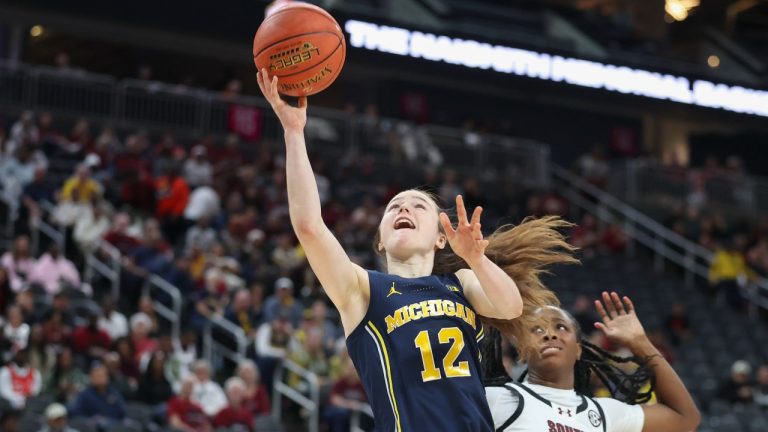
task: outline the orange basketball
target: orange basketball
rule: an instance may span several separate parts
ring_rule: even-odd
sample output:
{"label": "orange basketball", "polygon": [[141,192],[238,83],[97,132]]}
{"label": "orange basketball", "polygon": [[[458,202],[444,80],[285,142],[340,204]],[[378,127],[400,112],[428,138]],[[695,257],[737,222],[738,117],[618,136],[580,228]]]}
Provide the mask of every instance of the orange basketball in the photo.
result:
{"label": "orange basketball", "polygon": [[307,3],[295,2],[277,8],[261,24],[254,38],[253,51],[254,61],[258,71],[266,67],[271,74],[279,77],[278,88],[280,93],[291,96],[308,96],[318,93],[326,88],[337,78],[345,60],[346,49],[344,36],[340,27],[333,17],[321,8]]}

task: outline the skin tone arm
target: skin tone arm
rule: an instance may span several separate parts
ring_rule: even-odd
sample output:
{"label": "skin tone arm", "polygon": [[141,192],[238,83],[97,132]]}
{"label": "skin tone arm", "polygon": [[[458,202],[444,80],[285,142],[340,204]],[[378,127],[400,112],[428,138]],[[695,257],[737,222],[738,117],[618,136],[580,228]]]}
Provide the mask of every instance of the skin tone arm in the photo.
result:
{"label": "skin tone arm", "polygon": [[340,312],[345,333],[349,334],[359,323],[365,314],[369,299],[369,288],[366,271],[352,263],[343,248],[322,220],[320,201],[315,176],[308,157],[303,131],[306,124],[307,98],[303,97],[299,99],[298,107],[289,106],[278,94],[278,77],[270,78],[267,69],[262,69],[257,76],[259,87],[278,117],[284,129],[286,152],[286,174],[290,219],[295,232],[306,254],[310,264],[329,297]]}
{"label": "skin tone arm", "polygon": [[458,224],[455,230],[445,212],[440,214],[440,219],[451,247],[456,254],[467,262],[471,269],[460,269],[456,274],[464,288],[464,292],[468,300],[477,313],[486,317],[502,319],[513,319],[518,317],[522,314],[523,304],[517,285],[501,268],[490,260],[484,253],[489,241],[484,239],[481,230],[480,217],[483,209],[479,206],[474,210],[471,220],[467,220],[467,214],[462,196],[458,195],[456,200]]}
{"label": "skin tone arm", "polygon": [[602,301],[595,301],[595,305],[602,322],[595,323],[595,327],[603,331],[612,342],[629,348],[634,355],[646,359],[656,375],[656,384],[655,391],[659,402],[655,405],[643,406],[645,417],[643,432],[649,432],[663,430],[672,432],[676,431],[685,432],[695,430],[701,419],[700,414],[691,396],[674,370],[649,340],[635,312],[634,305],[628,297],[619,298],[618,294],[603,292]]}

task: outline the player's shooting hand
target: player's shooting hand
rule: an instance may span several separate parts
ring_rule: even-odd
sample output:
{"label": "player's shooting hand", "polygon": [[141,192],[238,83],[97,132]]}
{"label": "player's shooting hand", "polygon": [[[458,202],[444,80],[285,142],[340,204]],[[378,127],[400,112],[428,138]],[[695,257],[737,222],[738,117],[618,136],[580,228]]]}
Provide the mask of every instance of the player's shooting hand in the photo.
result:
{"label": "player's shooting hand", "polygon": [[294,107],[290,105],[281,98],[278,91],[278,77],[274,76],[270,79],[269,73],[266,68],[262,68],[257,74],[257,81],[260,89],[278,117],[285,131],[294,130],[302,131],[305,126],[307,119],[306,113],[307,101],[307,97],[300,97],[298,100],[298,107]]}
{"label": "player's shooting hand", "polygon": [[595,306],[602,322],[595,323],[595,327],[603,331],[611,342],[633,349],[636,345],[647,342],[647,337],[645,331],[636,314],[634,306],[631,300],[626,296],[620,298],[616,292],[609,293],[603,291],[602,300],[595,300]]}
{"label": "player's shooting hand", "polygon": [[462,196],[458,195],[456,199],[457,216],[458,222],[456,229],[454,229],[450,220],[446,213],[441,212],[439,217],[445,232],[448,241],[451,247],[456,254],[467,262],[470,266],[475,262],[484,257],[485,250],[489,242],[483,238],[481,230],[480,218],[482,211],[482,207],[476,207],[473,213],[471,220],[468,220],[467,215]]}

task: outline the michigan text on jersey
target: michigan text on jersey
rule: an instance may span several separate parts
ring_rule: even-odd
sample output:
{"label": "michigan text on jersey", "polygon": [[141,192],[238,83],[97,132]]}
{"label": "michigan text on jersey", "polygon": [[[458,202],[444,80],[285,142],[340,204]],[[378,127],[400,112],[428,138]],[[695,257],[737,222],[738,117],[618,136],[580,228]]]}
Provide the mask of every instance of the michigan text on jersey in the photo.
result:
{"label": "michigan text on jersey", "polygon": [[422,301],[401,307],[392,314],[385,317],[385,321],[387,326],[387,333],[390,333],[399,327],[413,321],[428,317],[445,316],[458,317],[466,322],[476,329],[476,315],[474,311],[460,303],[449,300],[443,300],[437,299],[433,300]]}

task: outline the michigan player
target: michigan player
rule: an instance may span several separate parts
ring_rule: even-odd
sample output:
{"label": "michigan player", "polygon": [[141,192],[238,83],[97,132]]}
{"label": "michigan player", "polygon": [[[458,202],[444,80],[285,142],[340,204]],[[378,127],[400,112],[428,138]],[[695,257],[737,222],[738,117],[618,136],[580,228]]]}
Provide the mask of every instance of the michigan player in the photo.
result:
{"label": "michigan player", "polygon": [[[479,315],[506,323],[522,314],[524,299],[534,304],[545,304],[547,294],[530,291],[521,293],[512,277],[485,255],[495,250],[499,256],[511,256],[510,249],[516,247],[514,229],[518,234],[528,229],[523,225],[484,240],[480,227],[481,208],[476,208],[469,221],[461,196],[456,199],[458,226],[454,227],[430,195],[414,189],[399,193],[387,204],[374,246],[386,259],[387,273],[367,271],[352,263],[337,240],[323,223],[315,178],[307,154],[303,132],[306,121],[307,98],[300,98],[298,107],[289,106],[277,93],[277,77],[271,78],[263,68],[257,76],[260,88],[282,123],[285,135],[288,196],[291,222],[313,270],[340,313],[349,352],[365,387],[374,413],[377,431],[491,431],[492,423],[479,370],[479,354],[476,340],[483,336]],[[535,222],[535,234],[517,237],[534,243],[506,266],[510,274],[536,272],[538,265],[529,257],[546,256],[545,248],[557,238],[556,221]],[[451,250],[440,267],[436,267],[436,256]]]}
{"label": "michigan player", "polygon": [[[578,324],[566,311],[553,306],[541,308],[538,312],[541,321],[530,329],[528,334],[506,334],[516,340],[532,337],[531,349],[521,356],[529,363],[526,382],[518,383],[509,379],[501,364],[498,333],[489,336],[490,350],[484,348],[487,383],[486,392],[496,431],[511,432],[524,431],[573,432],[686,432],[695,430],[701,418],[693,400],[680,379],[669,364],[649,341],[636,315],[631,300],[625,296],[622,301],[616,293],[603,293],[603,302],[594,302],[603,322],[595,324],[612,343],[630,348],[633,358],[616,357],[583,340]],[[605,383],[615,397],[625,399],[628,403],[611,398],[588,398],[590,378],[593,372]],[[637,371],[628,374],[610,363],[631,361],[639,364]],[[659,403],[652,405],[635,405],[648,401],[654,390]],[[648,391],[641,390],[649,380],[654,384]]]}

